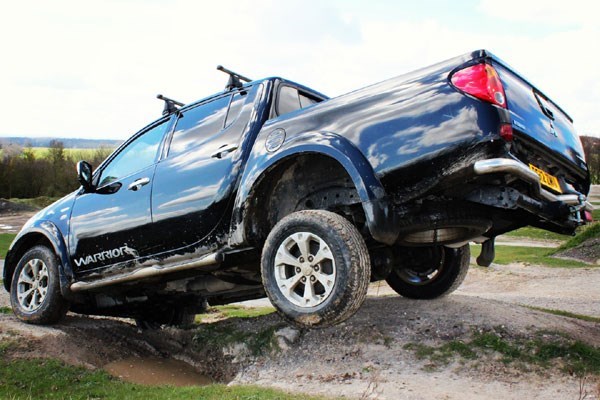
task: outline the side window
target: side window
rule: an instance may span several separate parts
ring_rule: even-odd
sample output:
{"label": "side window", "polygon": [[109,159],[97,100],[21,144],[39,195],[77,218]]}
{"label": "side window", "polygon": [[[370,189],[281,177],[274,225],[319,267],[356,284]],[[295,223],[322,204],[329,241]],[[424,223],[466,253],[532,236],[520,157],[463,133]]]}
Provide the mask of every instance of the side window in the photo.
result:
{"label": "side window", "polygon": [[99,186],[103,186],[117,180],[122,178],[153,164],[156,160],[157,151],[168,126],[168,122],[164,122],[147,131],[133,141],[114,158],[101,173],[100,182]]}
{"label": "side window", "polygon": [[301,93],[300,92],[299,96],[301,108],[304,108],[310,105],[317,103],[317,100],[306,96]]}
{"label": "side window", "polygon": [[304,108],[320,101],[301,92],[296,88],[285,85],[281,85],[279,91],[276,110],[278,115],[280,115]]}
{"label": "side window", "polygon": [[246,94],[248,93],[244,92],[243,93],[237,92],[239,93],[234,94],[230,104],[226,119],[225,127],[227,127],[233,123],[237,118],[241,112],[243,106],[245,102]]}
{"label": "side window", "polygon": [[297,110],[301,108],[299,100],[299,95],[298,90],[292,87],[288,86],[281,86],[279,92],[277,106],[277,111],[279,115],[291,112]]}
{"label": "side window", "polygon": [[196,148],[216,133],[223,129],[225,118],[228,108],[230,96],[225,96],[201,105],[184,112],[178,121],[171,142],[169,152],[169,157],[175,156],[190,150]]}

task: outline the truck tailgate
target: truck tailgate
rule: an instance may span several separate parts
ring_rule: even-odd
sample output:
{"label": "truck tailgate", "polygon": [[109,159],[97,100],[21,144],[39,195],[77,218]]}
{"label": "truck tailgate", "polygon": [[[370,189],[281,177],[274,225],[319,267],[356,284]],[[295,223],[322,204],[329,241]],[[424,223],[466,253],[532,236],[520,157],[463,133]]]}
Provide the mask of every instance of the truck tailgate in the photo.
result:
{"label": "truck tailgate", "polygon": [[524,162],[533,166],[561,180],[561,190],[553,190],[560,192],[570,192],[573,188],[581,193],[587,194],[589,187],[587,183],[588,179],[588,171],[581,142],[573,126],[572,120],[563,110],[540,91],[516,73],[494,59],[494,66],[498,73],[504,88],[512,125],[515,136],[515,155]]}

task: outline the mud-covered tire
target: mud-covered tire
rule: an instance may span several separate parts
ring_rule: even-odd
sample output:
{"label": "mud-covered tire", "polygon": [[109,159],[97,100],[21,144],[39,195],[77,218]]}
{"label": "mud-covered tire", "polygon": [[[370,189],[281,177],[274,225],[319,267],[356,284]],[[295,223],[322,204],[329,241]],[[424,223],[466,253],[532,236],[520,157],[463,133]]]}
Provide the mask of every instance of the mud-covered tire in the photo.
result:
{"label": "mud-covered tire", "polygon": [[282,317],[292,324],[302,328],[326,327],[342,322],[354,314],[363,303],[367,292],[371,271],[369,254],[364,240],[354,225],[341,216],[331,212],[320,210],[305,210],[290,214],[277,223],[268,236],[263,248],[261,264],[262,281],[267,295]]}
{"label": "mud-covered tire", "polygon": [[[470,249],[468,244],[459,248],[452,248],[441,246],[433,247],[429,249],[419,248],[407,249],[406,259],[399,260],[386,280],[390,287],[403,297],[415,299],[432,299],[449,294],[458,288],[464,280],[468,271],[470,260]],[[430,256],[415,257],[414,252],[430,252]],[[413,258],[408,260],[412,253]],[[403,257],[400,252],[399,257]]]}
{"label": "mud-covered tire", "polygon": [[15,315],[21,320],[27,323],[41,325],[57,323],[64,317],[69,307],[68,302],[63,298],[60,290],[59,261],[53,251],[46,247],[39,245],[28,250],[20,259],[13,273],[10,296],[11,306]]}

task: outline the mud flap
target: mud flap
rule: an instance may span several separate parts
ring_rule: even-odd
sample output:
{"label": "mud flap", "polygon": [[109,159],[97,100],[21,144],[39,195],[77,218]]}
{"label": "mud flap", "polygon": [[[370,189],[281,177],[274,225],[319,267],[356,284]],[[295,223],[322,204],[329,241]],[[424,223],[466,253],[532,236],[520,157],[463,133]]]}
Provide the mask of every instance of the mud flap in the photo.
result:
{"label": "mud flap", "polygon": [[495,257],[495,236],[485,241],[482,245],[480,254],[477,258],[476,261],[479,266],[485,267],[489,267],[493,261]]}

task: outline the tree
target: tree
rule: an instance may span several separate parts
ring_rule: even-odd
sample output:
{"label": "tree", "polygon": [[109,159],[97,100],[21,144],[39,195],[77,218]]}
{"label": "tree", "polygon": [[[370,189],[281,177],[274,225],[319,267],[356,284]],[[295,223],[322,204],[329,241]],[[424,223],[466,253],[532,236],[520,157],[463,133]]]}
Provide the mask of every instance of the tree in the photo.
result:
{"label": "tree", "polygon": [[590,173],[591,180],[593,184],[600,184],[600,138],[593,137],[589,136],[582,136],[581,139],[586,159]]}

